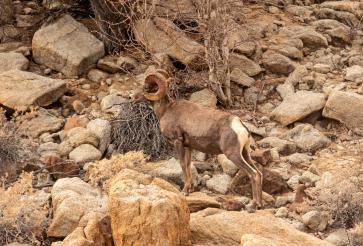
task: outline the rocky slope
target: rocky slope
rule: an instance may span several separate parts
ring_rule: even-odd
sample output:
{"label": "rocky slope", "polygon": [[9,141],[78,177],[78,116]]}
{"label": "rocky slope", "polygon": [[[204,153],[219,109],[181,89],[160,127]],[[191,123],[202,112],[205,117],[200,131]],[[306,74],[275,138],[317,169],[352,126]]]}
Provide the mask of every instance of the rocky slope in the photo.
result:
{"label": "rocky slope", "polygon": [[[40,26],[41,21],[48,10],[65,7],[61,1],[44,1],[42,5],[35,1],[0,1],[0,103],[2,118],[20,128],[14,135],[36,144],[38,161],[17,166],[18,171],[34,171],[31,177],[22,175],[16,183],[0,188],[0,193],[5,199],[0,202],[0,245],[21,245],[16,243],[40,245],[235,245],[251,246],[266,245],[363,245],[363,169],[363,30],[361,24],[363,16],[363,1],[280,1],[246,1],[229,4],[227,41],[230,52],[229,68],[231,73],[233,104],[229,110],[240,117],[253,135],[256,147],[252,155],[264,174],[263,192],[264,210],[253,213],[246,208],[252,194],[248,177],[241,177],[234,191],[229,190],[230,182],[239,169],[223,155],[213,157],[197,152],[193,153],[193,181],[197,191],[186,197],[179,192],[183,183],[180,162],[171,156],[165,160],[153,161],[140,152],[117,153],[112,132],[112,119],[125,112],[123,107],[142,84],[146,73],[158,67],[173,70],[176,82],[182,80],[183,86],[194,89],[180,96],[205,106],[221,108],[215,94],[204,85],[209,73],[204,58],[205,50],[197,29],[192,32],[185,31],[184,20],[198,17],[192,1],[186,0],[180,1],[182,8],[176,10],[177,0],[161,6],[150,20],[139,20],[131,27],[135,40],[143,49],[128,49],[117,55],[105,54],[105,46],[89,18],[70,12]],[[1,142],[9,132],[0,126],[0,145],[1,177],[16,160],[8,158]],[[164,12],[177,13],[173,22],[165,17]]]}

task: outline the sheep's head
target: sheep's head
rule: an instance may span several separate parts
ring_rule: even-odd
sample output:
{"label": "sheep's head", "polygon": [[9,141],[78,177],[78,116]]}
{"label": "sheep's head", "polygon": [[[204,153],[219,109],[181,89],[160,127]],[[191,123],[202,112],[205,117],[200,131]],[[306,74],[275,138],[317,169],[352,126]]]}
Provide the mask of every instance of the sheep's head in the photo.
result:
{"label": "sheep's head", "polygon": [[152,101],[156,101],[162,99],[167,93],[169,81],[169,76],[168,72],[164,70],[159,69],[154,72],[148,74],[145,79],[143,90],[143,96],[148,100]]}

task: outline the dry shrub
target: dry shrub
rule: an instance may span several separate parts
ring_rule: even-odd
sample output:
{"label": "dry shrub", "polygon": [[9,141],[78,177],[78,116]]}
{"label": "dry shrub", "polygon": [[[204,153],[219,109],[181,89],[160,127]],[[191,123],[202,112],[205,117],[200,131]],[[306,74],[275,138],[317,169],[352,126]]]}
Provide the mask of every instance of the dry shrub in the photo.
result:
{"label": "dry shrub", "polygon": [[363,222],[358,224],[355,227],[349,231],[351,238],[351,244],[354,246],[356,246],[363,245]]}
{"label": "dry shrub", "polygon": [[18,181],[14,183],[7,189],[3,186],[0,187],[0,245],[5,245],[12,242],[28,243],[32,245],[46,245],[50,244],[46,240],[44,235],[48,225],[49,197],[51,196],[43,191],[37,191],[32,189],[32,173],[22,173]]}
{"label": "dry shrub", "polygon": [[172,154],[172,147],[167,142],[161,133],[158,120],[154,112],[149,103],[145,102],[135,104],[130,102],[123,104],[124,108],[122,115],[115,119],[111,122],[112,128],[112,141],[115,146],[117,151],[124,153],[131,151],[144,151],[145,154],[149,155],[153,158],[162,158]]}
{"label": "dry shrub", "polygon": [[361,168],[361,162],[359,158],[353,156],[343,155],[340,153],[335,156],[330,156],[330,159],[326,159],[322,158],[322,161],[325,161],[328,167],[329,162],[333,163],[337,166],[341,165],[339,169],[336,167],[322,176],[322,180],[318,182],[316,187],[311,189],[309,192],[313,199],[310,203],[314,206],[329,213],[334,221],[332,226],[345,228],[347,230],[362,222],[363,220],[363,171]]}
{"label": "dry shrub", "polygon": [[105,187],[105,183],[112,177],[123,169],[128,168],[132,169],[136,167],[145,163],[146,161],[146,157],[144,153],[140,151],[136,152],[137,151],[132,151],[122,155],[116,155],[112,156],[109,160],[105,159],[91,163],[88,168],[86,175],[86,179],[93,185],[98,186]]}
{"label": "dry shrub", "polygon": [[18,175],[25,166],[28,165],[28,167],[35,167],[39,159],[34,153],[36,153],[35,148],[35,144],[28,139],[22,137],[21,131],[18,129],[17,125],[12,122],[8,122],[3,112],[0,111],[0,177],[6,177],[8,182],[15,181]]}

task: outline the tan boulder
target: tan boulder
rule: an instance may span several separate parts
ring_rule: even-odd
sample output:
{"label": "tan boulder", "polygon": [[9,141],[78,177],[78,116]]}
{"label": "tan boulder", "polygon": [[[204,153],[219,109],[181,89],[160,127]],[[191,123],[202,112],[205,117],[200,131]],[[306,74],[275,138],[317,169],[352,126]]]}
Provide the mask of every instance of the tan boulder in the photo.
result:
{"label": "tan boulder", "polygon": [[190,39],[171,21],[163,18],[156,17],[152,19],[143,19],[136,22],[133,28],[134,33],[137,41],[144,45],[148,51],[154,54],[157,53],[164,53],[193,69],[199,69],[207,66],[204,60],[204,49],[202,45]]}
{"label": "tan boulder", "polygon": [[190,194],[186,197],[186,198],[190,212],[196,212],[204,209],[210,207],[216,208],[220,208],[220,204],[218,202],[215,198],[208,195],[204,193],[200,192],[195,192]]}
{"label": "tan boulder", "polygon": [[97,212],[104,213],[106,209],[106,200],[98,189],[92,187],[88,184],[78,178],[66,178],[62,179],[59,179],[54,185],[51,192],[52,196],[53,212],[53,219],[48,230],[48,236],[53,237],[64,237],[70,234],[73,230],[77,228],[82,217],[92,212]]}
{"label": "tan boulder", "polygon": [[116,246],[125,245],[146,245],[164,245],[190,245],[189,212],[188,206],[184,196],[175,188],[164,180],[147,175],[129,169],[125,169],[120,172],[110,181],[108,189],[108,209],[111,220],[111,225],[114,242]]}
{"label": "tan boulder", "polygon": [[32,106],[47,106],[58,100],[67,90],[66,85],[64,81],[44,77],[33,73],[17,70],[12,70],[0,73],[0,104],[16,110],[25,110]]}
{"label": "tan boulder", "polygon": [[[323,241],[308,234],[297,230],[290,225],[266,211],[258,211],[255,213],[228,211],[213,208],[209,208],[199,212],[191,214],[190,224],[192,235],[192,241],[194,244],[198,244],[206,246],[213,245],[235,246],[240,245],[247,246],[251,245],[258,246],[267,244],[246,244],[247,241],[251,241],[250,237],[243,235],[248,234],[255,234],[259,241],[269,241],[271,245],[286,246],[304,246],[309,245],[332,246],[330,243]],[[241,236],[245,236],[242,239],[243,244],[241,244]]]}
{"label": "tan boulder", "polygon": [[36,62],[47,66],[68,76],[72,76],[79,75],[85,72],[105,54],[104,48],[104,44],[89,32],[87,28],[82,24],[78,22],[69,15],[65,15],[50,24],[39,29],[34,35],[32,42],[33,57]]}

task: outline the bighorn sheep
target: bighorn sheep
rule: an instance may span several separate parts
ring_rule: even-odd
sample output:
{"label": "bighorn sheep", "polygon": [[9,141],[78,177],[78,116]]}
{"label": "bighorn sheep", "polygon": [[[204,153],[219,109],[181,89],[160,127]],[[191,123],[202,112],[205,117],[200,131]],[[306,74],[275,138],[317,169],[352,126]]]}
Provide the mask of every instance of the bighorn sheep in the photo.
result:
{"label": "bighorn sheep", "polygon": [[146,75],[143,91],[134,96],[137,102],[145,99],[153,102],[153,108],[156,115],[160,122],[161,132],[169,142],[173,144],[179,156],[185,182],[183,192],[188,193],[193,190],[192,177],[190,164],[191,160],[191,153],[193,149],[210,154],[223,154],[250,177],[252,185],[253,204],[262,207],[262,174],[254,164],[250,156],[250,134],[248,130],[241,121],[240,118],[229,113],[208,108],[199,105],[185,100],[171,101],[167,94],[170,78],[168,74],[165,70],[158,69]]}

